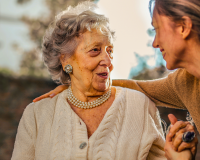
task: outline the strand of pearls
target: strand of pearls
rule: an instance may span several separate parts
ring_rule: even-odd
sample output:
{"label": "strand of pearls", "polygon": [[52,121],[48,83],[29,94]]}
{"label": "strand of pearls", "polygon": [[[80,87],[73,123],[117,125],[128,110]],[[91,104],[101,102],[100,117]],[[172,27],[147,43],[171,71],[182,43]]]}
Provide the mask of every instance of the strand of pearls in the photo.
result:
{"label": "strand of pearls", "polygon": [[86,109],[90,109],[98,106],[102,104],[106,101],[108,100],[108,99],[111,95],[111,87],[108,92],[101,96],[99,98],[92,102],[83,102],[77,99],[73,94],[71,88],[71,86],[69,86],[67,93],[67,97],[70,102],[71,103],[75,106],[79,108]]}

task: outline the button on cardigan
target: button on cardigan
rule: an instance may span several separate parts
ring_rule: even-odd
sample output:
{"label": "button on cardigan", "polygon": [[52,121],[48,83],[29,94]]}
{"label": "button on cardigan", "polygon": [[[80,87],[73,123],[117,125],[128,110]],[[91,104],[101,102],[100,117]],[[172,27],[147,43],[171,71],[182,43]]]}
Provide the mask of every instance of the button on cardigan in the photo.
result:
{"label": "button on cardigan", "polygon": [[137,91],[118,87],[116,87],[116,93],[114,102],[107,111],[103,119],[96,130],[88,140],[87,129],[85,124],[71,108],[66,100],[67,94],[66,90],[55,97],[51,99],[45,99],[35,103],[28,105],[24,112],[19,125],[13,152],[12,160],[147,160],[165,160],[163,148],[165,142],[160,122],[158,111],[153,102],[148,99],[145,95]]}

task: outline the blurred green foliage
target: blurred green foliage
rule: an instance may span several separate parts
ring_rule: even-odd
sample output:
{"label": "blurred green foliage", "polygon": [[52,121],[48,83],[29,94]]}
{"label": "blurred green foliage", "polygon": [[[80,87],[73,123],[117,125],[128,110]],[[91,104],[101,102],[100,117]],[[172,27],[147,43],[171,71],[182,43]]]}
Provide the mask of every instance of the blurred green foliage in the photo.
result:
{"label": "blurred green foliage", "polygon": [[16,75],[16,73],[10,69],[6,67],[0,67],[0,73],[4,74],[5,75],[13,75],[11,76]]}

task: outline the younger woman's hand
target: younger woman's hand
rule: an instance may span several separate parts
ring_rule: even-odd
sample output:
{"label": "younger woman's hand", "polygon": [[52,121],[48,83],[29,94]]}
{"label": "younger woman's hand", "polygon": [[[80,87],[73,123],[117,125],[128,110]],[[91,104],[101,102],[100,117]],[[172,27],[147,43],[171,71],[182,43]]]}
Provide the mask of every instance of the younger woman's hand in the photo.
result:
{"label": "younger woman's hand", "polygon": [[58,94],[64,90],[68,88],[68,86],[66,85],[59,85],[59,86],[47,93],[42,95],[41,96],[34,99],[33,102],[36,102],[41,100],[45,98],[50,98],[48,97],[52,98],[56,95]]}
{"label": "younger woman's hand", "polygon": [[[178,156],[186,155],[185,156],[185,157],[189,156],[189,152],[185,152],[188,148],[188,150],[192,156],[193,159],[196,155],[197,147],[198,140],[196,136],[191,142],[187,143],[182,141],[182,137],[185,132],[195,132],[195,130],[193,126],[188,122],[181,121],[177,121],[177,119],[173,114],[169,114],[171,115],[168,115],[170,121],[172,125],[171,126],[169,133],[167,134],[165,147],[165,151],[166,157],[170,157],[171,154]],[[176,152],[174,152],[170,149],[172,149]],[[178,153],[183,153],[179,155]]]}
{"label": "younger woman's hand", "polygon": [[171,140],[171,136],[170,138],[168,133],[167,135],[166,138],[165,148],[164,146],[165,154],[165,158],[166,156],[167,160],[192,160],[192,156],[193,158],[191,151],[189,150],[185,150],[180,152],[176,151],[173,149],[173,145]]}

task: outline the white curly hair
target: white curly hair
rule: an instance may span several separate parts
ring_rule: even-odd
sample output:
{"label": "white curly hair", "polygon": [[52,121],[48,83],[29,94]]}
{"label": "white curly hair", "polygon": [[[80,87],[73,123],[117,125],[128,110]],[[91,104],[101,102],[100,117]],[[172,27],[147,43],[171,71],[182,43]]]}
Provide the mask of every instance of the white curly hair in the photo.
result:
{"label": "white curly hair", "polygon": [[53,79],[56,83],[66,84],[70,84],[70,78],[68,74],[64,70],[63,72],[62,66],[60,61],[60,57],[61,53],[64,54],[66,58],[70,57],[74,52],[77,47],[78,43],[79,35],[87,31],[91,31],[91,29],[99,29],[102,33],[110,36],[114,39],[114,32],[110,30],[109,25],[109,20],[103,15],[98,14],[94,11],[98,6],[92,2],[86,1],[79,4],[75,7],[70,6],[65,10],[60,13],[55,17],[55,21],[51,23],[44,36],[43,41],[42,47],[43,59],[46,66]]}

